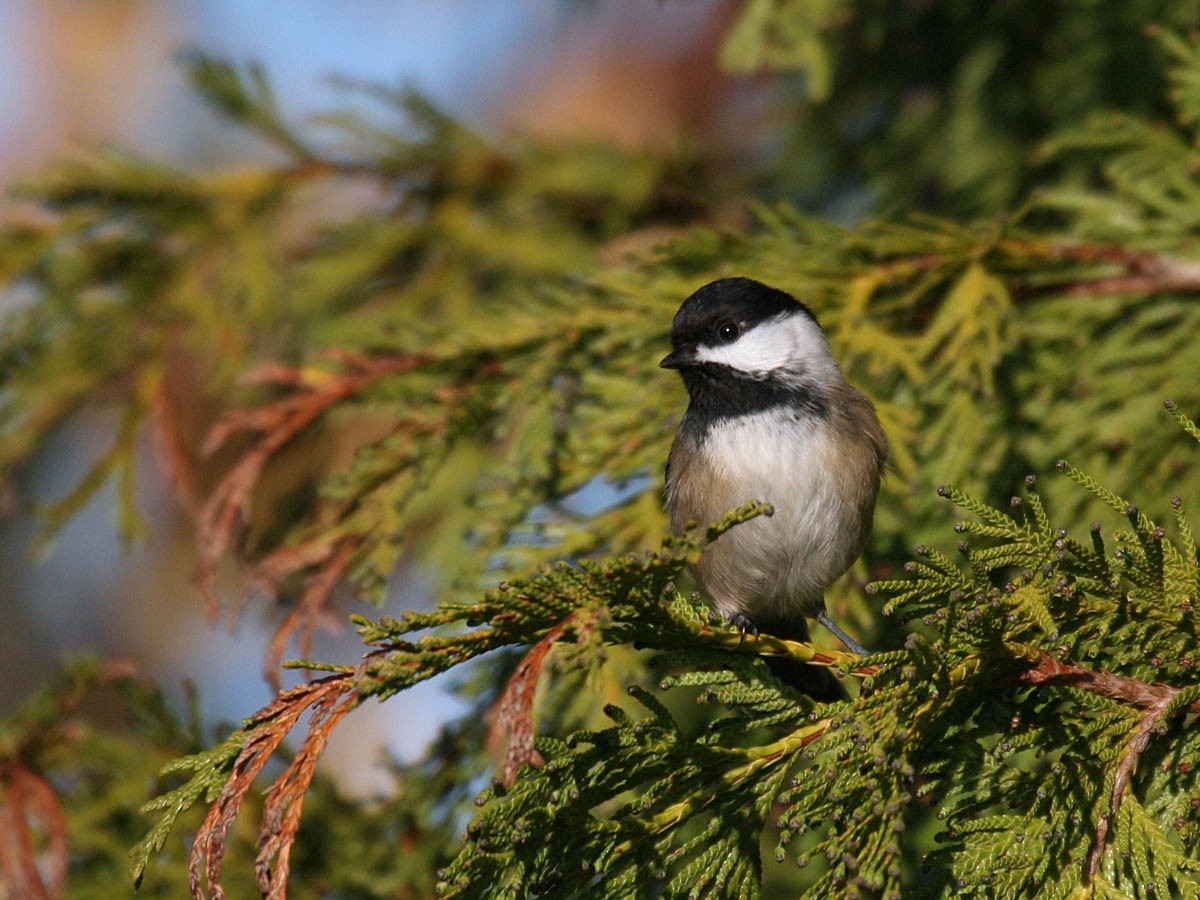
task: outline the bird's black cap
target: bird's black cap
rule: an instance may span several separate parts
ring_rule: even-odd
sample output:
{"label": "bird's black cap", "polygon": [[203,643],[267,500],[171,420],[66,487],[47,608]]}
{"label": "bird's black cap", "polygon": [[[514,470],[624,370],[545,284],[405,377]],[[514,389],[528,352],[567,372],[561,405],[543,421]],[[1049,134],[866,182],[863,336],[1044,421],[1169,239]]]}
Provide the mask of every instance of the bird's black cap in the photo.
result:
{"label": "bird's black cap", "polygon": [[786,292],[746,277],[732,277],[715,280],[697,290],[684,301],[673,320],[671,331],[671,343],[678,352],[681,348],[716,343],[715,330],[725,323],[734,322],[744,331],[782,313],[804,314],[816,323],[816,317],[810,309]]}
{"label": "bird's black cap", "polygon": [[689,410],[681,426],[703,436],[716,421],[779,407],[802,410],[815,416],[826,415],[825,401],[815,387],[797,379],[797,371],[784,380],[775,372],[747,373],[726,365],[702,361],[697,348],[731,342],[731,336],[726,327],[733,324],[732,339],[766,321],[782,315],[804,315],[819,329],[819,325],[811,310],[786,292],[747,278],[738,277],[717,280],[702,287],[686,299],[675,316],[671,330],[672,352],[659,363],[661,367],[679,370],[690,396]]}

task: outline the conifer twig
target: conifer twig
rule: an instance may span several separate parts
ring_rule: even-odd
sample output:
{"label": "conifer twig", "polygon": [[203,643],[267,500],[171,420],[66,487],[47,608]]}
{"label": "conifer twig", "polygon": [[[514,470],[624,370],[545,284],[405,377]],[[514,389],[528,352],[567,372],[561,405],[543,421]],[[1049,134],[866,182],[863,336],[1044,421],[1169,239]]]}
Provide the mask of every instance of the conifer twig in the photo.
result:
{"label": "conifer twig", "polygon": [[[67,820],[54,788],[40,775],[16,760],[12,760],[0,771],[0,888],[5,896],[30,900],[50,900],[64,895],[69,859]],[[40,839],[35,840],[34,831],[42,833]]]}
{"label": "conifer twig", "polygon": [[542,639],[532,646],[516,667],[503,694],[493,708],[493,721],[489,733],[489,744],[496,749],[507,740],[504,759],[499,778],[506,787],[512,787],[521,767],[527,764],[540,767],[545,761],[534,744],[533,706],[539,678],[545,662],[553,646],[574,628],[585,611],[594,619],[597,611],[580,609],[569,615],[551,629]]}
{"label": "conifer twig", "polygon": [[[296,389],[282,399],[259,407],[231,410],[212,428],[204,442],[203,452],[210,455],[236,433],[255,431],[263,435],[239,457],[206,499],[199,512],[197,546],[200,559],[196,579],[214,617],[221,607],[216,590],[216,566],[247,520],[253,492],[268,462],[290,441],[332,407],[388,375],[410,371],[430,361],[422,354],[396,354],[373,357],[346,354],[339,358],[347,370],[314,379],[297,367],[275,366],[257,372],[259,380],[292,386]],[[327,598],[333,590],[319,578],[311,598]],[[343,570],[346,562],[330,546],[329,553],[337,557]],[[294,629],[298,623],[285,622],[280,631]],[[315,612],[310,608],[305,615],[308,622],[314,621]],[[324,565],[318,568],[318,576],[327,569]]]}
{"label": "conifer twig", "polygon": [[[1161,725],[1173,699],[1181,689],[1160,683],[1149,683],[1138,679],[1061,662],[1043,650],[1034,665],[1017,675],[1017,682],[1034,685],[1061,685],[1079,688],[1144,710],[1143,716],[1129,741],[1115,772],[1108,810],[1097,825],[1094,843],[1086,863],[1084,875],[1085,883],[1089,883],[1096,873],[1107,844],[1109,825],[1118,812],[1138,760],[1149,744],[1151,737]],[[1200,712],[1200,699],[1183,708],[1190,713]]]}

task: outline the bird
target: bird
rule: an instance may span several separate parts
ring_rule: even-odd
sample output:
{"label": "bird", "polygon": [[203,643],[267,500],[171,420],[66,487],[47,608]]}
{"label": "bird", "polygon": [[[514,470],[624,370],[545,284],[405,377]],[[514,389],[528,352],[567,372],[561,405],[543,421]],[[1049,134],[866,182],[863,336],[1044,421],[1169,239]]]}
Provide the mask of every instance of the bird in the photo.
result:
{"label": "bird", "polygon": [[[774,513],[742,523],[716,539],[690,568],[693,579],[721,615],[747,635],[766,633],[790,640],[809,641],[807,619],[815,619],[859,656],[869,652],[829,618],[824,599],[826,589],[853,564],[868,540],[889,446],[872,401],[847,381],[813,310],[787,292],[742,276],[709,282],[686,298],[675,315],[670,330],[671,351],[658,365],[679,373],[690,397],[667,458],[665,497],[673,533],[681,533],[690,526],[716,521],[733,509],[754,500],[770,503]],[[781,678],[820,700],[846,696],[830,671],[785,660],[768,660]]]}

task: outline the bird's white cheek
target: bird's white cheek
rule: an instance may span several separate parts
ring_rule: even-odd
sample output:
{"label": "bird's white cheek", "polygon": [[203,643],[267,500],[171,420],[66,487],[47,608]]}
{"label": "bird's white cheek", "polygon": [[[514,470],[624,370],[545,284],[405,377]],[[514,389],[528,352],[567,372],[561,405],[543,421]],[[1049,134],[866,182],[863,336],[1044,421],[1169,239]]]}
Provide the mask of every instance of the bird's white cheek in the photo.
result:
{"label": "bird's white cheek", "polygon": [[779,336],[770,336],[761,328],[756,328],[743,335],[731,344],[698,347],[697,357],[700,361],[725,366],[748,373],[765,373],[785,366],[791,354],[790,342],[779,340]]}
{"label": "bird's white cheek", "polygon": [[762,376],[772,373],[803,371],[818,377],[836,377],[838,370],[827,341],[817,325],[805,316],[791,315],[767,320],[743,334],[731,344],[719,345],[701,345],[697,350],[697,358],[702,362],[726,366],[751,375]]}

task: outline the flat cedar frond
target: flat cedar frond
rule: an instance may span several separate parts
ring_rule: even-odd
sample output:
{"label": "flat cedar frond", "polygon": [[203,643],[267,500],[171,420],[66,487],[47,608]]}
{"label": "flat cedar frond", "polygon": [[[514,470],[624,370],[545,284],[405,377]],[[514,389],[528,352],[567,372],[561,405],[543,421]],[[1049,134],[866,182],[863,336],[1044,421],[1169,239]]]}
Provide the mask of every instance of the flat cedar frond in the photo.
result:
{"label": "flat cedar frond", "polygon": [[[193,894],[402,896],[442,890],[453,896],[924,896],[1193,897],[1200,843],[1196,661],[1200,568],[1184,497],[1200,495],[1193,415],[1200,406],[1200,142],[1200,44],[1166,29],[1128,33],[1130,20],[1190,25],[1187,4],[1061,4],[1032,45],[1028,3],[997,8],[974,39],[937,11],[889,19],[869,4],[746,2],[724,47],[736,65],[790,68],[806,75],[804,124],[777,138],[788,176],[761,182],[716,150],[628,151],[593,143],[489,139],[410,91],[343,84],[400,123],[351,109],[290,123],[264,70],[192,53],[183,61],[197,90],[217,110],[279,151],[273,162],[229,172],[189,173],[110,147],[78,153],[18,188],[36,216],[0,225],[0,295],[17,299],[0,326],[0,480],[31,463],[75,413],[101,405],[112,432],[45,514],[48,536],[114,480],[124,532],[139,532],[134,487],[143,431],[152,430],[168,480],[198,524],[201,588],[213,611],[242,605],[216,595],[214,569],[230,556],[280,609],[264,667],[271,683],[289,646],[305,651],[342,590],[378,602],[408,561],[436,578],[437,609],[357,622],[368,653],[359,665],[308,664],[328,676],[284,693],[210,750],[151,701],[137,707],[158,732],[142,756],[90,730],[48,726],[70,707],[71,686],[20,711],[0,734],[0,855],[8,894],[57,891],[64,855],[58,808],[75,823],[67,858],[109,863],[133,820],[127,804],[170,756],[133,869],[151,891],[190,876]],[[656,370],[678,303],[706,280],[751,275],[791,292],[815,310],[850,379],[876,401],[896,449],[864,563],[887,615],[872,658],[731,629],[677,581],[708,540],[764,508],[743,509],[708,532],[665,540],[658,477],[684,398],[677,381]],[[365,698],[382,699],[475,660],[472,714],[444,729],[429,759],[402,768],[404,786],[380,813],[341,799],[314,774],[329,734]],[[841,199],[885,196],[893,209],[937,203],[937,214],[836,224],[790,203],[745,202],[747,183],[793,198],[815,184]],[[798,695],[770,674],[770,655],[835,669],[854,696],[826,705]],[[205,808],[186,872],[171,872],[166,840]],[[490,737],[498,783],[484,791],[464,844],[453,841],[483,771]],[[304,859],[303,820],[354,825]],[[1077,460],[1003,504],[1019,474],[1062,456]],[[865,623],[871,610],[850,576],[830,596]],[[954,60],[929,54],[928,30],[971,50]],[[964,515],[948,540],[937,482]],[[1162,430],[1147,396],[1164,397],[1181,430]],[[1159,485],[1175,492],[1170,523],[1151,514]],[[592,688],[595,673],[619,673],[629,694]],[[262,809],[258,844],[237,829]],[[87,795],[77,809],[61,801],[71,783]],[[1023,208],[1010,203],[1036,181],[1040,188]],[[763,864],[763,848],[800,870]],[[839,37],[873,50],[841,54]],[[255,778],[277,775],[261,797]]]}
{"label": "flat cedar frond", "polygon": [[[1144,813],[1196,788],[1191,766],[1170,773],[1138,762],[1163,755],[1200,709],[1193,667],[1177,653],[1195,642],[1193,616],[1167,599],[1163,560],[1194,558],[1144,515],[1121,504],[1141,553],[1123,556],[1073,540],[1053,520],[1030,477],[1025,496],[1002,513],[953,488],[940,492],[984,520],[963,522],[965,570],[929,547],[903,578],[874,586],[891,599],[892,618],[917,625],[902,650],[862,659],[762,635],[754,641],[712,624],[703,606],[675,591],[675,579],[709,540],[766,508],[753,505],[654,552],[544,569],[536,578],[505,583],[478,601],[359,625],[372,651],[360,666],[287,694],[252,720],[233,747],[211,763],[229,774],[197,842],[213,897],[219,894],[223,835],[251,782],[305,707],[318,707],[302,750],[269,792],[259,868],[262,889],[280,897],[302,797],[329,728],[369,695],[382,698],[496,648],[517,644],[528,648],[498,700],[491,726],[493,745],[508,749],[457,856],[439,875],[441,894],[454,897],[593,896],[764,897],[763,843],[774,833],[776,860],[794,859],[807,872],[805,896],[940,896],[967,888],[1009,896],[1103,895],[1110,887],[1143,896],[1122,873],[1147,874],[1189,897],[1195,888],[1196,828],[1169,837]],[[537,689],[555,678],[545,663],[555,647],[630,644],[656,653],[659,694],[631,685],[632,704],[605,707],[610,725],[561,736],[539,734]],[[856,697],[827,705],[782,687],[757,657],[765,653],[838,668],[862,680]],[[939,845],[915,876],[905,868],[911,833],[930,808],[942,822]],[[1112,492],[1060,464],[1071,479],[1112,505]],[[689,694],[708,712],[698,723],[678,701]],[[412,634],[465,621],[473,630]],[[1111,643],[1132,643],[1136,652],[1113,654]]]}
{"label": "flat cedar frond", "polygon": [[[284,692],[218,749],[179,764],[195,773],[187,783],[148,805],[147,811],[164,811],[164,818],[135,852],[139,873],[181,812],[204,796],[216,798],[193,843],[190,867],[192,892],[196,898],[222,898],[221,876],[227,836],[252,784],[305,712],[310,712],[306,737],[297,755],[267,793],[257,867],[260,888],[267,897],[285,897],[291,848],[297,832],[302,802],[331,729],[356,705],[369,696],[384,698],[491,650],[539,637],[500,703],[496,727],[509,737],[509,780],[523,764],[542,764],[542,753],[531,746],[532,697],[547,649],[559,640],[636,642],[645,646],[677,647],[694,641],[737,650],[742,641],[726,627],[716,632],[685,599],[674,595],[674,581],[686,563],[729,528],[769,509],[754,503],[682,540],[670,540],[660,553],[622,557],[605,564],[583,562],[578,569],[566,566],[550,569],[531,581],[507,584],[473,605],[447,604],[434,613],[406,615],[403,619],[361,624],[363,639],[377,647],[360,666]],[[844,655],[764,637],[762,650],[787,653],[802,660],[832,665]],[[462,634],[431,634],[410,642],[411,631],[465,621],[480,627]],[[743,763],[757,769],[753,752]],[[857,670],[866,675],[875,669],[860,665]],[[659,718],[668,714],[657,706]]]}

